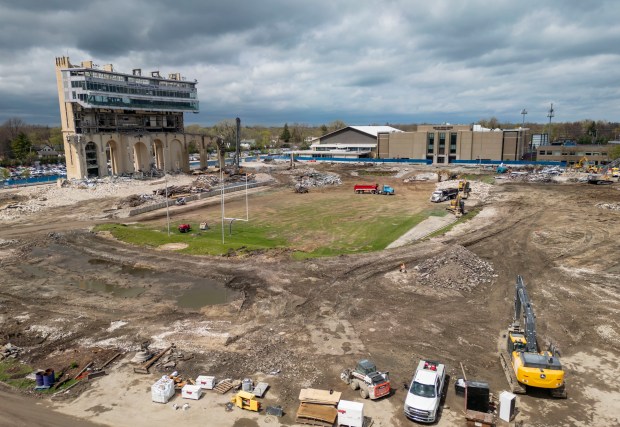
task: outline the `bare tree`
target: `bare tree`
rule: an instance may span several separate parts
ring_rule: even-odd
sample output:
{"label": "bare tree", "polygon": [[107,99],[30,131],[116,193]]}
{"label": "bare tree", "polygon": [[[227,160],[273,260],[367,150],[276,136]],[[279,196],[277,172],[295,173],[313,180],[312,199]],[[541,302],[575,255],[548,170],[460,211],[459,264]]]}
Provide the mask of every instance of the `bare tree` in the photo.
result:
{"label": "bare tree", "polygon": [[235,147],[236,141],[236,121],[228,119],[217,123],[213,127],[213,132],[216,136],[215,140],[218,148],[218,153],[219,167],[222,168],[225,166],[225,153]]}

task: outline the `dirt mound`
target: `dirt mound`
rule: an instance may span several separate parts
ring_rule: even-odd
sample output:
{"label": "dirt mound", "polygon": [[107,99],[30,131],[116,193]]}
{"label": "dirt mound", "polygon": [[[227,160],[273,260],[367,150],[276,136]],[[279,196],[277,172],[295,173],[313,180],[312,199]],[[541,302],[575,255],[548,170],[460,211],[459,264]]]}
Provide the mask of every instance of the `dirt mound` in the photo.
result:
{"label": "dirt mound", "polygon": [[427,286],[470,291],[477,286],[481,284],[490,282],[495,275],[491,264],[481,259],[472,252],[461,246],[454,246],[435,257],[428,259],[414,267],[418,274],[418,283]]}

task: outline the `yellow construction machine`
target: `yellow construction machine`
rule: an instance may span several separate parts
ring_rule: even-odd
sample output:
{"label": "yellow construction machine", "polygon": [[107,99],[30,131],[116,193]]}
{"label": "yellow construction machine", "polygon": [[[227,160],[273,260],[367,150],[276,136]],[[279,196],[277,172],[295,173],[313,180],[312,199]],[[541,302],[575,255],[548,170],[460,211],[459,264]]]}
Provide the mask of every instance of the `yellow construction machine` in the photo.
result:
{"label": "yellow construction machine", "polygon": [[462,196],[460,192],[459,192],[454,199],[450,199],[450,205],[445,208],[450,211],[458,218],[465,214],[465,203]]}
{"label": "yellow construction machine", "polygon": [[525,288],[522,277],[518,275],[516,284],[515,309],[513,322],[508,329],[506,349],[500,351],[500,360],[513,393],[525,394],[527,387],[532,387],[550,390],[551,397],[562,398],[567,398],[564,380],[564,371],[560,362],[558,350],[551,346],[548,350],[540,351],[537,340],[533,309]]}
{"label": "yellow construction machine", "polygon": [[468,179],[463,179],[459,181],[458,190],[461,195],[462,199],[467,199],[471,191],[470,182],[466,180]]}
{"label": "yellow construction machine", "polygon": [[255,395],[249,392],[245,391],[240,391],[234,395],[231,399],[231,403],[238,407],[242,409],[247,410],[258,412],[260,408],[260,402],[257,401]]}
{"label": "yellow construction machine", "polygon": [[580,160],[572,167],[575,169],[581,169],[587,167],[588,163],[588,158],[584,156],[585,157],[580,158]]}

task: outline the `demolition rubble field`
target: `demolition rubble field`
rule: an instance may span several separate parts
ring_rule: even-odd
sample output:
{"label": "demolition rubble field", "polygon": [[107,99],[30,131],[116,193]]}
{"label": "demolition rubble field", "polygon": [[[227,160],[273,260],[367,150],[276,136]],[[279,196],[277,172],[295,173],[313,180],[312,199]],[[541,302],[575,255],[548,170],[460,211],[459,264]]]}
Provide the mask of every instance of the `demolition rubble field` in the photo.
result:
{"label": "demolition rubble field", "polygon": [[[421,357],[446,363],[451,379],[439,426],[464,425],[462,397],[455,396],[453,385],[464,365],[468,379],[487,381],[495,395],[508,387],[498,359],[498,343],[512,318],[515,279],[522,274],[535,310],[539,339],[559,345],[566,374],[568,400],[553,400],[544,395],[519,396],[517,420],[525,425],[554,426],[617,425],[619,421],[620,375],[620,272],[618,253],[620,191],[618,185],[596,186],[573,182],[546,182],[504,179],[493,185],[476,181],[468,171],[474,191],[467,205],[478,212],[472,219],[465,216],[446,233],[393,249],[295,261],[285,249],[219,256],[192,256],[175,250],[138,247],[119,242],[107,233],[92,232],[92,226],[110,221],[142,224],[146,227],[162,227],[167,217],[163,210],[128,218],[105,216],[131,194],[153,194],[151,182],[132,184],[133,191],[85,188],[74,191],[101,191],[107,194],[68,202],[63,188],[37,189],[35,198],[15,189],[0,191],[0,207],[40,202],[39,208],[0,219],[0,349],[6,361],[21,361],[35,369],[72,367],[71,378],[90,360],[99,366],[118,352],[122,355],[105,367],[107,375],[78,384],[57,394],[38,395],[30,389],[3,388],[0,409],[18,421],[45,409],[45,420],[70,416],[100,424],[142,426],[180,422],[191,425],[252,426],[294,425],[300,389],[307,387],[343,391],[343,399],[360,400],[339,378],[340,371],[367,357],[389,373],[395,393],[385,400],[365,402],[365,412],[377,426],[411,426],[403,415],[404,389]],[[393,184],[396,196],[354,195],[371,203],[389,196],[394,206],[409,206],[412,213],[435,208],[427,199],[438,184],[433,168],[367,168],[357,165],[314,165],[304,174],[275,167],[254,171],[273,178],[273,185],[249,195],[251,214],[278,216],[274,201],[281,199],[292,206],[313,201],[317,211],[336,205],[324,202],[341,196],[344,212],[356,181]],[[151,402],[150,387],[161,376],[175,370],[186,379],[202,374],[234,379],[250,378],[271,384],[262,405],[283,407],[284,417],[223,408],[231,396],[209,392],[185,410],[174,411],[170,405],[186,403],[179,395],[166,405]],[[146,340],[154,352],[175,343],[176,353],[151,367],[149,375],[134,373],[131,360]],[[217,205],[191,203],[170,210],[174,219],[196,222],[218,209]],[[292,191],[299,181],[310,185],[307,195]],[[315,239],[330,238],[330,224],[324,224]],[[179,177],[175,185],[189,185],[196,177]],[[366,212],[358,217],[359,227],[365,227]]]}

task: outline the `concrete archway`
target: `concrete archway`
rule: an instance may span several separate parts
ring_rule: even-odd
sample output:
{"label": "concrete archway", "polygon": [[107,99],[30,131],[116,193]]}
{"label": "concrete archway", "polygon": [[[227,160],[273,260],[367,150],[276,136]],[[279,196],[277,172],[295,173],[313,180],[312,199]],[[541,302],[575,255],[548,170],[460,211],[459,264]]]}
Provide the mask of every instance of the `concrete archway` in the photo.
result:
{"label": "concrete archway", "polygon": [[163,170],[164,168],[164,148],[163,143],[160,139],[156,139],[153,141],[154,153],[154,162],[157,169]]}
{"label": "concrete archway", "polygon": [[184,157],[184,150],[182,145],[179,140],[175,139],[176,140],[171,141],[170,148],[170,156],[172,164],[169,167],[169,169],[175,171],[183,169],[185,164]]}
{"label": "concrete archway", "polygon": [[90,178],[91,177],[99,177],[99,165],[98,146],[93,142],[91,141],[86,144],[84,149],[85,153],[86,169],[86,176]]}
{"label": "concrete archway", "polygon": [[149,154],[149,151],[145,143],[139,141],[134,144],[134,170],[137,171],[147,172],[150,171],[151,157]]}
{"label": "concrete archway", "polygon": [[107,170],[108,174],[114,175],[118,175],[121,171],[120,151],[119,146],[117,142],[113,140],[109,140],[106,144],[106,149],[105,147],[106,155],[106,159],[108,163]]}

